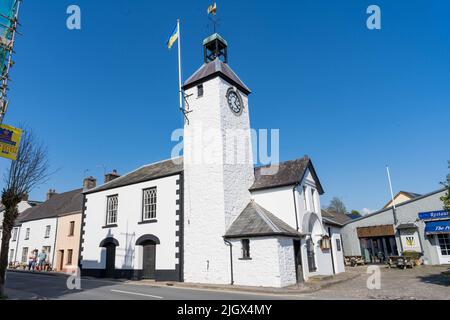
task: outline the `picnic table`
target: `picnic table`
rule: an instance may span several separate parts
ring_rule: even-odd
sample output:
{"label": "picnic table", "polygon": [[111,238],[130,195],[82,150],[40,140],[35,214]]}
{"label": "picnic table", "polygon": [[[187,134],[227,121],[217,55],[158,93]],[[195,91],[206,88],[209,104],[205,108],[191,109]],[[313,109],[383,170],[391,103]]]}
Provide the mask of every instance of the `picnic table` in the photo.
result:
{"label": "picnic table", "polygon": [[390,268],[395,267],[405,269],[409,268],[413,268],[415,264],[415,261],[412,259],[408,257],[400,256],[389,256],[387,263],[388,268]]}
{"label": "picnic table", "polygon": [[353,267],[359,265],[365,265],[365,261],[363,257],[361,256],[345,256],[344,261],[346,266],[351,266]]}

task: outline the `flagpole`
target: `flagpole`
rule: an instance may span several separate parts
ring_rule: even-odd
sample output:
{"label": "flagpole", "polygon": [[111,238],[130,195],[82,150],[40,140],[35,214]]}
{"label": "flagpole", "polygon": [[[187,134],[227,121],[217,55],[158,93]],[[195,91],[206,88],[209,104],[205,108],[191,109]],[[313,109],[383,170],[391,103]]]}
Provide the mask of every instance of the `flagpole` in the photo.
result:
{"label": "flagpole", "polygon": [[180,19],[177,19],[178,39],[178,58],[179,78],[179,99],[180,109],[183,113],[184,110],[183,105],[183,100],[182,81],[182,75],[181,56],[181,36],[180,23]]}
{"label": "flagpole", "polygon": [[388,179],[390,190],[392,202],[393,207],[394,219],[395,224],[397,223],[396,212],[396,206],[394,201],[394,197],[392,185],[391,180],[390,171],[388,166],[386,166],[387,173]]}

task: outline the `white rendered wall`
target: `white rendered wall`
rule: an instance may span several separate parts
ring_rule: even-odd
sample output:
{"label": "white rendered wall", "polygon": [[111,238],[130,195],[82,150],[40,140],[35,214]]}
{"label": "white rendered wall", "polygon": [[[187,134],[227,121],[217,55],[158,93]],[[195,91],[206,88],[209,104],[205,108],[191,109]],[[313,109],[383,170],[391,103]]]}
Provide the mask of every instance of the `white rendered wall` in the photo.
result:
{"label": "white rendered wall", "polygon": [[[294,194],[292,185],[287,187],[283,187],[256,191],[252,191],[251,195],[255,202],[288,224],[295,229],[297,228],[297,224],[294,203]],[[302,216],[301,212],[298,212],[300,217]]]}
{"label": "white rendered wall", "polygon": [[242,248],[240,239],[236,239],[230,240],[233,246],[233,253],[234,285],[256,286],[271,287],[284,287],[296,283],[295,264],[294,252],[291,239],[267,237],[261,238],[250,238],[250,252],[251,260],[242,260]]}
{"label": "white rendered wall", "polygon": [[[192,88],[186,91],[191,112],[189,116],[189,125],[185,125],[184,136],[184,171],[185,181],[184,190],[185,194],[184,199],[185,216],[184,223],[185,236],[184,257],[184,278],[186,282],[209,283],[220,283],[225,284],[230,282],[229,261],[229,250],[223,241],[223,237],[228,227],[247,205],[250,201],[250,194],[248,190],[253,183],[253,165],[251,157],[251,147],[248,102],[247,96],[240,91],[244,104],[244,108],[241,116],[236,116],[230,109],[226,101],[226,93],[230,85],[220,78],[215,78],[203,83],[204,93],[203,97],[197,97],[197,88]],[[226,134],[229,129],[240,129],[240,139],[244,140],[248,159],[245,161],[235,158],[237,163],[233,164],[227,152]]]}
{"label": "white rendered wall", "polygon": [[[176,234],[180,227],[175,225],[178,218],[176,212],[179,208],[175,201],[180,197],[175,193],[178,188],[176,183],[180,176],[172,176],[86,195],[87,199],[86,203],[84,232],[82,248],[82,269],[105,269],[106,249],[99,247],[101,241],[111,236],[118,241],[120,246],[116,248],[116,260],[115,265],[116,269],[132,269],[137,270],[142,269],[142,246],[135,245],[137,239],[143,235],[150,234],[159,238],[160,244],[156,246],[156,270],[174,270],[179,261],[176,255],[179,249],[174,245],[179,240]],[[143,190],[152,187],[157,187],[157,223],[139,224],[142,220],[142,202]],[[104,228],[106,221],[106,212],[107,196],[118,194],[118,213],[117,228]]]}

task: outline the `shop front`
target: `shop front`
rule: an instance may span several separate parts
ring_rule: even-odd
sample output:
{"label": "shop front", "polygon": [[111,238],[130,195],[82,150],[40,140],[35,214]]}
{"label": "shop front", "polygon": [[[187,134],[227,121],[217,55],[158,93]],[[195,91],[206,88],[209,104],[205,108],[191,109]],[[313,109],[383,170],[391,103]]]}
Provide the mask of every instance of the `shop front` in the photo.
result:
{"label": "shop front", "polygon": [[442,210],[444,211],[423,212],[419,214],[419,218],[425,222],[425,235],[429,238],[431,243],[433,243],[439,259],[439,264],[450,264],[450,212]]}
{"label": "shop front", "polygon": [[392,225],[379,225],[381,226],[357,227],[357,232],[360,243],[361,253],[366,263],[382,263],[386,261],[387,257],[399,255],[396,242],[394,226]]}

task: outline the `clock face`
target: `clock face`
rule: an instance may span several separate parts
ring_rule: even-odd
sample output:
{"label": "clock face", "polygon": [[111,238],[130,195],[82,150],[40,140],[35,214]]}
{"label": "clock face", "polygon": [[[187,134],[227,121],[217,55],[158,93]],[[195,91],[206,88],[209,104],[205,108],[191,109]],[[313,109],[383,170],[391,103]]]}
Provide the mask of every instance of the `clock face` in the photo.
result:
{"label": "clock face", "polygon": [[227,92],[226,99],[227,97],[227,102],[230,108],[235,114],[240,115],[242,112],[243,108],[243,104],[242,99],[238,92],[233,88],[229,88]]}

